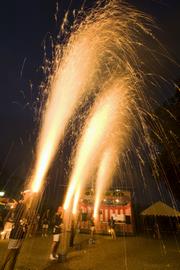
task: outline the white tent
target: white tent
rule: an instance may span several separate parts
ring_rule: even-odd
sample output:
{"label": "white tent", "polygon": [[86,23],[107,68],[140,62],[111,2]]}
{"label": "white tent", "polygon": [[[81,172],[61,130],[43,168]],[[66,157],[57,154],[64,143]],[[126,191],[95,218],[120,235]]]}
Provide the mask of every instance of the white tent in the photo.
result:
{"label": "white tent", "polygon": [[161,216],[176,217],[180,217],[180,212],[164,203],[160,201],[159,201],[155,203],[143,211],[141,213],[142,216]]}

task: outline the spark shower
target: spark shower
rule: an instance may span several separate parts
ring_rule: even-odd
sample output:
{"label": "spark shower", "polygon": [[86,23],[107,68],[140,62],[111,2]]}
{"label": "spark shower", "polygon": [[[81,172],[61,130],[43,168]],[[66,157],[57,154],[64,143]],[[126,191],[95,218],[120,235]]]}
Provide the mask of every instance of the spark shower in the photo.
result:
{"label": "spark shower", "polygon": [[[76,144],[76,148],[72,155],[73,165],[64,202],[64,210],[71,215],[71,209],[75,215],[80,196],[92,178],[95,179],[95,194],[94,217],[97,217],[98,210],[104,191],[109,188],[116,170],[120,170],[122,163],[129,163],[128,149],[136,149],[133,138],[143,138],[149,150],[150,158],[154,154],[146,120],[147,114],[152,120],[153,116],[152,105],[146,94],[147,87],[147,80],[151,86],[157,83],[157,76],[153,75],[159,62],[158,53],[160,45],[153,36],[152,31],[153,20],[148,16],[127,5],[125,2],[112,0],[103,5],[99,3],[90,11],[84,12],[80,11],[68,36],[66,43],[55,47],[55,58],[52,64],[53,70],[47,85],[48,97],[43,109],[36,151],[36,158],[30,179],[31,188],[35,193],[42,189],[45,178],[64,136],[66,128],[80,106],[93,96],[94,100],[91,105],[83,122],[79,137]],[[143,164],[141,156],[137,152],[137,158],[140,164]]]}

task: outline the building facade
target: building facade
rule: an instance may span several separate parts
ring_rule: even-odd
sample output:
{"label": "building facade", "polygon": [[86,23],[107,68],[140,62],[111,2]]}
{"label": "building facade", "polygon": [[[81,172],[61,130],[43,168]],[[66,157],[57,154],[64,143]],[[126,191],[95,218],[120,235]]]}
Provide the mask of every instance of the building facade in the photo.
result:
{"label": "building facade", "polygon": [[[132,207],[131,192],[123,190],[117,189],[113,190],[107,191],[103,198],[100,205],[98,214],[97,218],[95,222],[95,229],[97,233],[102,233],[104,234],[108,233],[109,229],[108,223],[111,217],[113,217],[115,221],[115,227],[116,233],[120,235],[126,234],[134,234],[134,222],[133,218]],[[88,231],[90,226],[89,222],[93,215],[94,203],[94,194],[93,190],[87,190],[82,198],[81,198],[79,206],[80,218],[80,231]]]}

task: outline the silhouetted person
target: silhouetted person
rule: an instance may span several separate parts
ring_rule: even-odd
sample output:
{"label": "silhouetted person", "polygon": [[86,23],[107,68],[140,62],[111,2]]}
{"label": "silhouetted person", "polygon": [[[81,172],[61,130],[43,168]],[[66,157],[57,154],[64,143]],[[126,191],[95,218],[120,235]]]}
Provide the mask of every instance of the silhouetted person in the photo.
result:
{"label": "silhouetted person", "polygon": [[28,234],[30,238],[31,237],[35,235],[37,231],[39,225],[40,215],[35,213],[34,211],[31,215],[30,220],[30,226],[28,230]]}
{"label": "silhouetted person", "polygon": [[59,247],[60,239],[60,235],[62,231],[63,220],[62,219],[62,209],[63,208],[59,207],[54,217],[53,224],[53,240],[51,249],[50,260],[57,260],[59,257],[57,253],[58,247]]}
{"label": "silhouetted person", "polygon": [[94,236],[95,232],[95,226],[94,219],[92,216],[89,221],[90,229],[90,237],[89,242],[90,244],[94,244],[95,242]]}
{"label": "silhouetted person", "polygon": [[3,262],[3,263],[0,269],[4,270],[8,264],[8,270],[14,270],[15,266],[22,244],[27,232],[28,221],[28,217],[27,202],[29,200],[31,193],[28,191],[26,191],[22,193],[23,197],[23,199],[19,201],[14,211],[14,215],[13,226],[10,235],[8,246],[8,250]]}
{"label": "silhouetted person", "polygon": [[108,223],[109,223],[109,228],[112,239],[116,239],[115,226],[115,221],[112,215],[111,218]]}
{"label": "silhouetted person", "polygon": [[156,222],[155,222],[154,226],[153,230],[154,228],[153,237],[156,239],[161,239],[161,237],[158,223]]}
{"label": "silhouetted person", "polygon": [[50,222],[49,217],[49,208],[43,216],[42,221],[42,237],[45,236],[43,237],[47,237],[48,233],[49,225],[49,220]]}

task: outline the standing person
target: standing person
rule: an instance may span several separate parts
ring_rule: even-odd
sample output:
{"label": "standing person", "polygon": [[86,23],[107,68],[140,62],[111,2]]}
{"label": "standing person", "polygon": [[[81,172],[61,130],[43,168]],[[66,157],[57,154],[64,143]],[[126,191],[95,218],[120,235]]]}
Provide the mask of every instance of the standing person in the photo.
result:
{"label": "standing person", "polygon": [[9,239],[10,233],[12,229],[13,223],[14,209],[13,210],[11,209],[8,213],[6,217],[5,216],[4,225],[3,232],[1,234],[1,238],[4,239]]}
{"label": "standing person", "polygon": [[92,216],[89,221],[90,227],[90,236],[89,243],[94,244],[95,242],[94,236],[95,232],[95,226],[94,219]]}
{"label": "standing person", "polygon": [[57,253],[58,247],[59,247],[60,239],[60,235],[62,231],[63,222],[62,217],[62,207],[59,207],[54,217],[53,222],[53,240],[51,248],[50,260],[57,260],[59,257]]}
{"label": "standing person", "polygon": [[31,237],[32,237],[36,234],[38,227],[40,217],[38,213],[37,215],[34,211],[31,215],[30,222],[29,221],[30,225],[28,231],[28,236]]}
{"label": "standing person", "polygon": [[47,237],[49,226],[49,209],[48,209],[42,219],[42,237],[45,236],[43,237]]}
{"label": "standing person", "polygon": [[155,239],[159,239],[157,240],[161,239],[161,237],[158,223],[157,222],[156,220],[153,227],[154,232],[153,233],[153,238]]}
{"label": "standing person", "polygon": [[109,221],[109,228],[112,239],[116,239],[115,226],[115,221],[112,215],[111,218]]}
{"label": "standing person", "polygon": [[13,226],[10,235],[8,246],[8,250],[1,267],[0,270],[4,270],[7,265],[9,266],[8,270],[13,270],[15,269],[15,265],[20,251],[22,244],[27,232],[28,218],[28,210],[27,205],[30,198],[31,192],[29,191],[25,191],[22,193],[23,199],[19,201],[14,211],[14,215]]}

